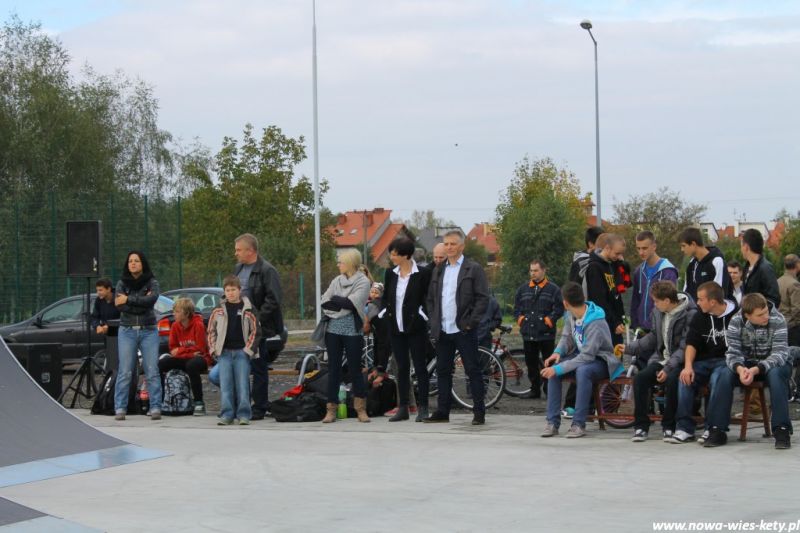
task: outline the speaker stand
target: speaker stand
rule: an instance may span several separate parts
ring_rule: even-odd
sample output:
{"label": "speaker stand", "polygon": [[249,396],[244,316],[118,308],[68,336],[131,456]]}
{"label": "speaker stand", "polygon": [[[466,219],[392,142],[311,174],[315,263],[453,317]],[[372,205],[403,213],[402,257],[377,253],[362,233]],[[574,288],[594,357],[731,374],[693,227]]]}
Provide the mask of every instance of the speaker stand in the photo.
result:
{"label": "speaker stand", "polygon": [[87,355],[82,360],[81,364],[68,384],[61,394],[58,399],[59,403],[63,403],[63,399],[69,390],[74,392],[69,408],[74,408],[79,396],[89,399],[93,399],[97,395],[98,387],[95,376],[98,369],[102,375],[105,369],[96,361],[92,352],[91,343],[91,316],[90,303],[91,277],[86,277],[87,284],[84,319],[86,338],[85,350]]}

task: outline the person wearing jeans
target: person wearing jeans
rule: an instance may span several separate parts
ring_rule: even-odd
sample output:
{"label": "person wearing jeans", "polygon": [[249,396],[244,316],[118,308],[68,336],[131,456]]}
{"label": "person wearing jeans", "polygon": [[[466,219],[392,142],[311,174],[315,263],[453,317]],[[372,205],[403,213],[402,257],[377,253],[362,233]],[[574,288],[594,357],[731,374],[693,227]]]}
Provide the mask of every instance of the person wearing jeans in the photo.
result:
{"label": "person wearing jeans", "polygon": [[251,417],[249,377],[250,373],[250,359],[243,349],[233,349],[231,350],[223,350],[217,361],[219,369],[220,389],[220,421],[224,422],[238,419],[241,424],[245,424]]}
{"label": "person wearing jeans", "polygon": [[548,380],[547,391],[547,423],[541,437],[553,437],[559,433],[560,419],[562,379],[574,375],[576,383],[576,396],[575,411],[570,429],[565,436],[569,438],[577,438],[585,436],[585,426],[594,382],[606,378],[614,379],[622,373],[623,367],[620,361],[614,356],[611,334],[603,309],[591,302],[586,302],[582,287],[575,282],[567,282],[562,289],[563,305],[567,312],[560,340],[553,353],[544,362],[545,367],[541,372],[541,376]]}
{"label": "person wearing jeans", "polygon": [[114,304],[120,312],[120,325],[118,333],[118,349],[119,363],[115,386],[115,420],[125,420],[132,377],[136,367],[137,349],[141,351],[149,396],[151,420],[161,419],[162,388],[158,366],[158,352],[159,342],[154,307],[159,295],[159,285],[152,272],[145,256],[139,251],[130,251],[127,256],[121,279],[116,286]]}

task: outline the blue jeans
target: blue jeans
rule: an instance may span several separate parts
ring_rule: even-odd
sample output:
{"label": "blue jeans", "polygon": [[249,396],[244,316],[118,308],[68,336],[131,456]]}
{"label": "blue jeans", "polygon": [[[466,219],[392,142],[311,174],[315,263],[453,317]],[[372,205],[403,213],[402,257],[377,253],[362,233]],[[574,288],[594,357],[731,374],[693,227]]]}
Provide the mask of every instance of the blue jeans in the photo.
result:
{"label": "blue jeans", "polygon": [[441,331],[436,347],[437,362],[436,366],[438,387],[437,412],[449,416],[452,398],[452,378],[456,349],[460,353],[466,374],[469,380],[470,391],[472,396],[474,413],[485,413],[485,390],[483,376],[479,356],[477,335],[475,329],[451,334]]}
{"label": "blue jeans", "polygon": [[[760,374],[756,376],[757,380],[765,381],[770,393],[771,426],[773,430],[778,427],[787,427],[791,432],[792,426],[789,413],[788,394],[788,382],[792,369],[791,363],[770,369],[765,375]],[[734,387],[740,385],[739,376],[726,366],[720,373],[708,407],[707,426],[711,427],[715,426],[724,431],[728,431],[730,421]]]}
{"label": "blue jeans", "polygon": [[221,404],[220,418],[227,420],[232,420],[236,417],[240,420],[250,420],[251,416],[250,395],[250,358],[243,350],[223,350],[216,365],[219,369]]}
{"label": "blue jeans", "polygon": [[[558,428],[561,420],[560,415],[562,396],[562,379],[574,375],[576,383],[576,391],[575,410],[571,424],[585,428],[586,422],[589,412],[589,405],[592,397],[593,383],[609,377],[607,364],[603,359],[597,359],[579,366],[573,371],[559,376],[555,375],[547,380],[547,405],[546,414],[547,422]],[[571,357],[562,359],[570,360]]]}
{"label": "blue jeans", "polygon": [[114,394],[115,412],[124,414],[127,410],[129,395],[133,372],[136,368],[137,356],[137,349],[141,350],[151,412],[161,412],[162,392],[160,373],[158,367],[158,353],[159,343],[158,332],[155,326],[148,329],[136,329],[124,326],[119,328],[118,335],[118,352],[119,362]]}
{"label": "blue jeans", "polygon": [[[695,375],[693,383],[689,387],[679,382],[678,391],[678,404],[676,416],[676,428],[691,434],[695,433],[695,422],[693,416],[694,400],[697,389],[705,384],[709,384],[710,390],[709,406],[714,403],[717,392],[716,384],[722,372],[727,369],[724,358],[715,358],[706,360],[696,361],[692,364]],[[711,428],[707,416],[705,422],[705,429]]]}
{"label": "blue jeans", "polygon": [[221,386],[220,385],[219,372],[219,365],[215,364],[208,372],[208,379],[210,383],[217,387]]}

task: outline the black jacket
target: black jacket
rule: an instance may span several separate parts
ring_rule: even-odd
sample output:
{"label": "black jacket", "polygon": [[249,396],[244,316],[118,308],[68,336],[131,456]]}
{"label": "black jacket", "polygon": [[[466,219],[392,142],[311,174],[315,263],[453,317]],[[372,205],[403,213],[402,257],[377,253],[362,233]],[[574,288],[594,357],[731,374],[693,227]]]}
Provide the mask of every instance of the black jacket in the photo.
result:
{"label": "black jacket", "polygon": [[[543,284],[531,286],[533,282],[528,282],[522,285],[516,293],[514,303],[514,317],[520,327],[520,333],[525,341],[542,341],[555,339],[557,323],[564,313],[563,303],[560,288],[550,280],[543,280]],[[545,321],[546,316],[550,320],[552,327],[548,326]]]}
{"label": "black jacket", "polygon": [[[457,280],[456,297],[456,324],[460,331],[473,330],[477,328],[488,306],[488,285],[484,270],[478,263],[464,256]],[[431,335],[436,340],[442,331],[442,295],[445,267],[450,261],[445,261],[433,270],[427,297],[427,305]]]}
{"label": "black jacket", "polygon": [[[707,246],[708,253],[700,262],[696,258],[692,258],[687,268],[684,288],[684,292],[688,293],[696,302],[697,298],[697,288],[702,284],[710,281],[721,280],[721,285],[725,294],[725,298],[733,299],[733,285],[722,253],[716,246]],[[717,268],[714,264],[716,258],[722,259],[716,262],[721,264],[721,277],[717,277]]]}
{"label": "black jacket", "polygon": [[159,284],[157,280],[152,277],[138,289],[131,287],[122,280],[118,281],[115,291],[115,297],[124,293],[128,298],[127,303],[117,307],[120,312],[120,326],[156,326],[156,318],[154,307],[160,292]]}
{"label": "black jacket", "polygon": [[616,279],[612,264],[604,259],[598,254],[594,252],[590,255],[590,260],[585,272],[584,281],[584,291],[587,301],[593,302],[603,310],[613,338],[615,329],[624,322],[625,311],[621,297],[617,289]]}
{"label": "black jacket", "polygon": [[[117,293],[112,289],[111,303],[99,298],[95,298],[91,315],[91,322],[92,330],[94,330],[101,325],[108,325],[108,320],[116,320],[120,318],[120,312],[114,304],[114,299]],[[116,336],[117,328],[115,327],[109,327],[109,336]]]}
{"label": "black jacket", "polygon": [[734,300],[726,300],[727,309],[722,316],[717,316],[698,310],[689,324],[685,345],[694,347],[697,351],[695,361],[717,358],[725,358],[727,349],[727,330],[731,321],[738,311],[738,306]]}
{"label": "black jacket", "polygon": [[773,267],[769,261],[762,255],[756,263],[751,271],[748,263],[744,266],[744,270],[742,276],[742,294],[758,293],[762,294],[765,298],[773,303],[776,308],[780,306],[781,298],[776,275]]}
{"label": "black jacket", "polygon": [[424,267],[418,267],[418,271],[410,275],[402,304],[401,312],[404,332],[400,332],[397,324],[396,293],[398,277],[393,268],[386,270],[384,278],[384,293],[383,300],[386,311],[383,319],[388,320],[391,332],[395,335],[405,334],[409,335],[421,332],[427,333],[428,323],[425,318],[420,312],[420,308],[427,317],[427,296],[432,270]]}
{"label": "black jacket", "polygon": [[[284,326],[281,307],[282,293],[279,277],[275,267],[259,255],[250,274],[247,284],[250,292],[250,300],[261,325],[262,331],[262,338],[269,338],[283,332]],[[245,264],[239,263],[234,270],[234,274],[238,276]]]}

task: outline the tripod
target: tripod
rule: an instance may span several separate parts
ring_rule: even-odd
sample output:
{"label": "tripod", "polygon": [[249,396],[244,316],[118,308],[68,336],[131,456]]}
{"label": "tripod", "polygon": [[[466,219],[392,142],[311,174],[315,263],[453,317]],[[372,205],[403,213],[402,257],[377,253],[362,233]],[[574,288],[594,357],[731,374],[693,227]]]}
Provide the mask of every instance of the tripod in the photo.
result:
{"label": "tripod", "polygon": [[68,384],[57,400],[62,403],[65,396],[70,390],[74,392],[69,408],[74,408],[79,396],[89,399],[94,398],[98,392],[98,387],[95,377],[95,373],[98,369],[102,375],[104,368],[96,361],[92,352],[91,341],[91,319],[90,300],[91,278],[87,277],[87,288],[85,302],[84,322],[86,337],[85,349],[87,354],[83,358],[81,364]]}

